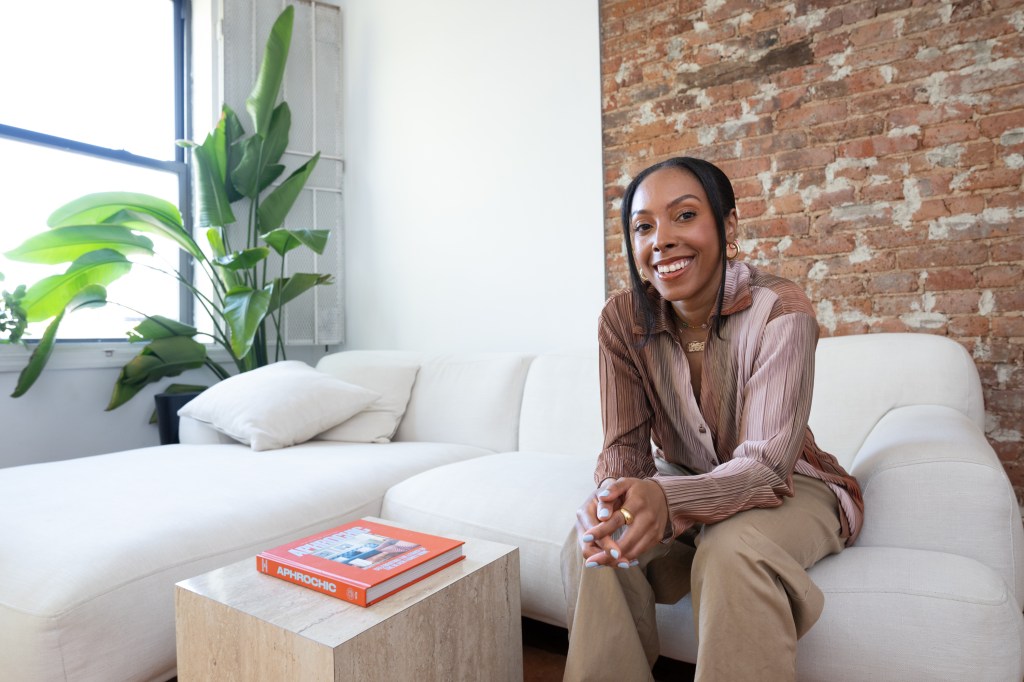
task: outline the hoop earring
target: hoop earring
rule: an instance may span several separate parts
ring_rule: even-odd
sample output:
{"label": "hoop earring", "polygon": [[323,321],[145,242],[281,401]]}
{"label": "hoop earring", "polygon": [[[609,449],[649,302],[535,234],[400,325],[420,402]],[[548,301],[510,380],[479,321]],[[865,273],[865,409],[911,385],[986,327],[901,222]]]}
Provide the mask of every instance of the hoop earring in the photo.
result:
{"label": "hoop earring", "polygon": [[737,242],[733,241],[727,244],[726,249],[726,255],[728,260],[733,260],[739,255],[739,250]]}

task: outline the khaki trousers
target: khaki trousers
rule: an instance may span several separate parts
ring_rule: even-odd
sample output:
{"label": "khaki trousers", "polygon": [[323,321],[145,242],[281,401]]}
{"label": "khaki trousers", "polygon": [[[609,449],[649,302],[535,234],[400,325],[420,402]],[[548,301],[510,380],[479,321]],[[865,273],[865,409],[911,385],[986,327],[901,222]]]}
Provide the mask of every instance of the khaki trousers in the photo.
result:
{"label": "khaki trousers", "polygon": [[639,557],[639,565],[629,569],[606,567],[585,568],[575,531],[571,532],[562,552],[563,584],[567,601],[570,641],[564,680],[633,682],[652,679],[650,671],[660,652],[654,603],[674,603],[691,592],[698,644],[695,680],[723,682],[795,680],[796,641],[819,619],[825,598],[804,570],[820,559],[843,549],[836,496],[825,484],[809,477],[794,475],[794,497],[785,498],[781,507],[748,510],[702,529],[693,546],[677,541],[655,547]]}

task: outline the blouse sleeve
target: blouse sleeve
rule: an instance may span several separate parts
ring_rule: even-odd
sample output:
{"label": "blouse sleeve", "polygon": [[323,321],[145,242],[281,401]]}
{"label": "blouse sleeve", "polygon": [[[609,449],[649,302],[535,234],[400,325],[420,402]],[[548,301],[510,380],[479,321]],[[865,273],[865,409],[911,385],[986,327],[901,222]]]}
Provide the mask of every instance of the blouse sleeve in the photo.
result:
{"label": "blouse sleeve", "polygon": [[604,441],[595,472],[595,481],[599,483],[607,478],[629,477],[650,478],[656,474],[650,443],[653,414],[642,380],[626,341],[622,339],[603,314],[599,328],[599,370]]}
{"label": "blouse sleeve", "polygon": [[730,459],[703,475],[657,478],[665,491],[672,519],[711,523],[725,519],[743,510],[758,507],[780,506],[783,496],[792,495],[792,475],[803,444],[811,403],[814,369],[814,354],[818,336],[818,325],[812,314],[790,313],[771,320],[764,328],[748,380],[742,390],[742,412],[738,416],[738,443]]}

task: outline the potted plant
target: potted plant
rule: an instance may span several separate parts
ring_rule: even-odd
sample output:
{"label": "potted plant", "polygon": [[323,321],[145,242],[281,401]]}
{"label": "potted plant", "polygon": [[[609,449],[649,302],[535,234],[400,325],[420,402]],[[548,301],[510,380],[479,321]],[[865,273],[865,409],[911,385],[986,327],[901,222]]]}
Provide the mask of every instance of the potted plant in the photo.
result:
{"label": "potted plant", "polygon": [[[48,218],[48,230],[33,236],[5,255],[12,260],[55,265],[69,263],[67,269],[29,286],[19,303],[28,322],[50,322],[19,377],[13,398],[29,390],[48,362],[62,319],[80,308],[108,304],[106,286],[133,270],[133,256],[154,254],[152,238],[168,239],[188,254],[196,272],[204,275],[208,286],[200,287],[185,273],[176,269],[165,271],[188,289],[213,325],[210,332],[160,315],[149,315],[127,334],[131,342],[144,344],[140,352],[122,367],[106,410],[113,410],[135,396],[144,386],[193,368],[208,367],[219,380],[233,373],[209,355],[206,341],[225,350],[237,372],[247,371],[286,357],[280,329],[282,311],[289,302],[314,287],[332,283],[329,275],[310,273],[284,275],[284,256],[291,250],[305,247],[322,254],[328,238],[327,230],[285,229],[281,226],[318,161],[318,153],[275,185],[286,169],[280,162],[288,142],[291,118],[287,102],[278,104],[292,32],[294,8],[288,5],[272,26],[255,86],[245,104],[255,130],[248,136],[235,112],[224,104],[219,122],[202,144],[182,141],[193,152],[196,169],[198,227],[205,228],[205,250],[185,226],[177,207],[162,199],[142,194],[115,192],[86,195],[59,208]],[[280,256],[280,268],[271,273],[270,253]],[[242,205],[242,221],[237,220],[235,208]]]}
{"label": "potted plant", "polygon": [[[26,290],[24,285],[19,285],[14,292],[0,291],[0,344],[11,344],[24,343],[21,339],[26,329],[27,323],[24,310],[21,305],[21,300],[25,294]],[[0,282],[4,281],[4,275],[0,272]]]}

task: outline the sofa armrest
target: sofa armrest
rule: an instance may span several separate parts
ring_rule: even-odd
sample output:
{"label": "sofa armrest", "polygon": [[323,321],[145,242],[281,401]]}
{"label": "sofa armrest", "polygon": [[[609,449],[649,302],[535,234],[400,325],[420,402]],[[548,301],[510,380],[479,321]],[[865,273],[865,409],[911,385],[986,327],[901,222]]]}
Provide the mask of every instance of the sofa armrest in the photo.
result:
{"label": "sofa armrest", "polygon": [[875,425],[853,462],[852,471],[862,486],[865,502],[865,522],[857,544],[863,546],[883,546],[940,551],[973,558],[995,570],[1013,590],[1019,603],[1024,595],[1024,532],[1020,511],[1008,479],[999,459],[976,423],[959,411],[946,406],[920,405],[893,409]]}
{"label": "sofa armrest", "polygon": [[209,425],[187,416],[181,416],[179,420],[179,442],[185,444],[229,444],[237,442]]}

